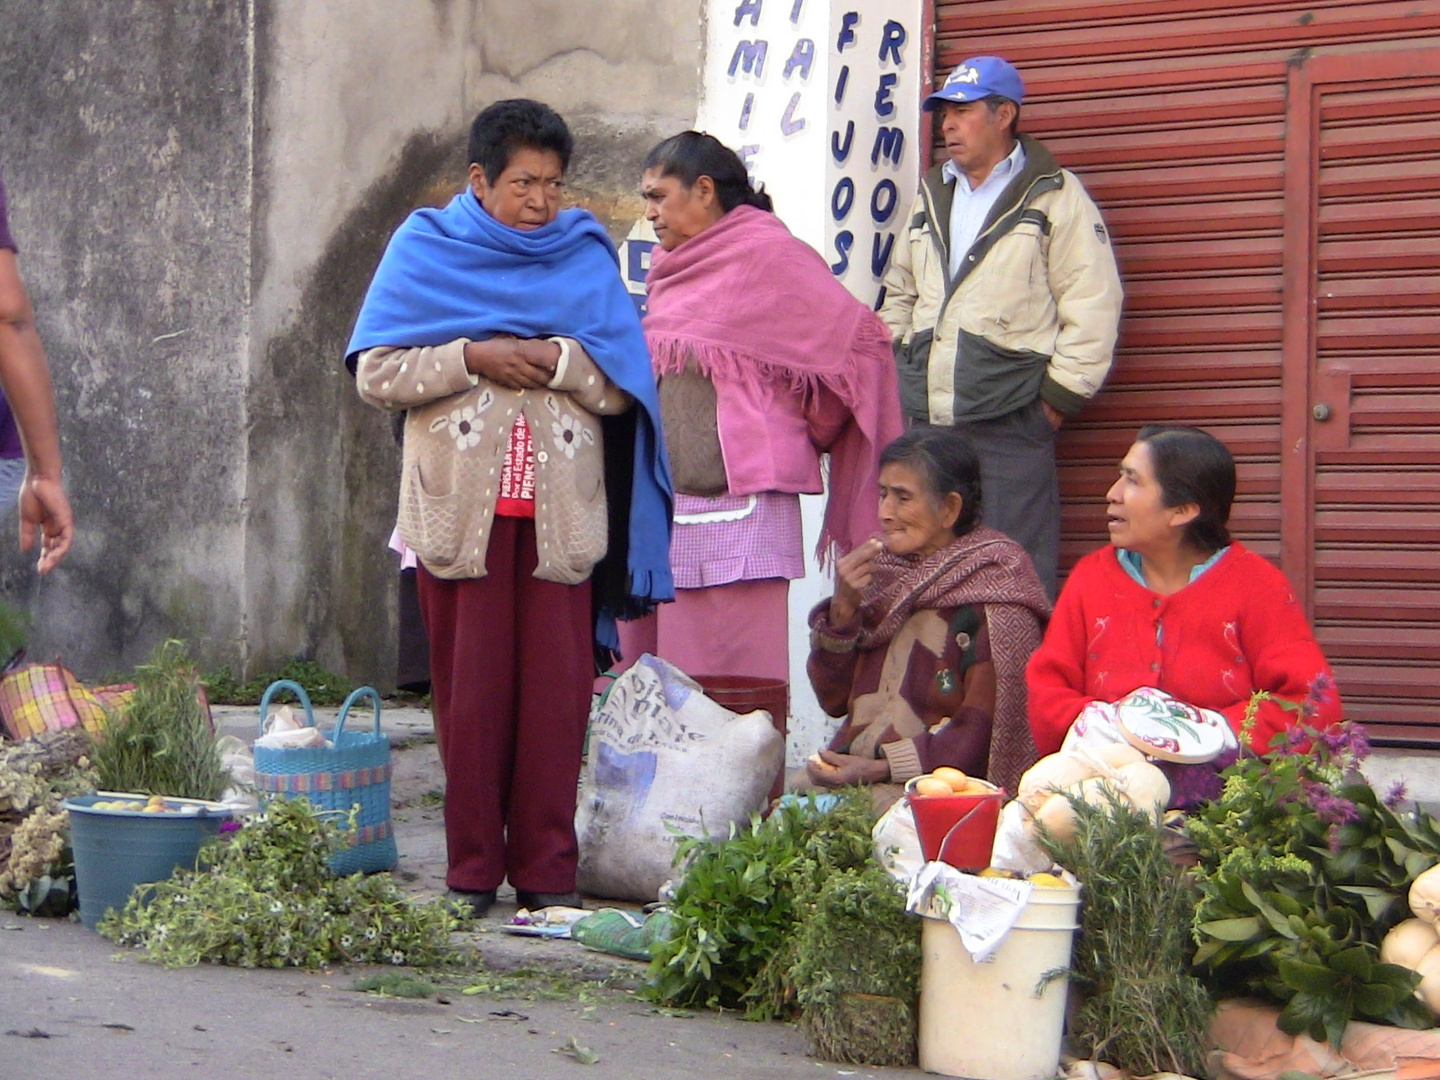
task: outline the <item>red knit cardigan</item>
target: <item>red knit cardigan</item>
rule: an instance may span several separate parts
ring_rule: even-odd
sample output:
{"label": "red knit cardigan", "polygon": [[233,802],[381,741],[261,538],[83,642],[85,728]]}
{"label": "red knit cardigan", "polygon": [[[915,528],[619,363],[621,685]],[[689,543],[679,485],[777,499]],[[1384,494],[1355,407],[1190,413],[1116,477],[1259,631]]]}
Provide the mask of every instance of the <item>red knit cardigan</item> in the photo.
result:
{"label": "red knit cardigan", "polygon": [[[1286,578],[1273,564],[1235,542],[1221,558],[1192,583],[1170,596],[1162,596],[1137,583],[1119,562],[1115,548],[1108,546],[1081,559],[1067,580],[1042,643],[1027,667],[1029,718],[1034,741],[1041,755],[1056,752],[1077,715],[1091,700],[1115,701],[1141,686],[1153,686],[1194,705],[1221,711],[1238,733],[1252,692],[1258,688],[1297,703],[1314,693],[1318,710],[1309,722],[1322,730],[1341,720],[1341,706],[1329,668]],[[1275,735],[1296,723],[1297,713],[1267,701],[1260,706],[1249,745],[1262,753]]]}

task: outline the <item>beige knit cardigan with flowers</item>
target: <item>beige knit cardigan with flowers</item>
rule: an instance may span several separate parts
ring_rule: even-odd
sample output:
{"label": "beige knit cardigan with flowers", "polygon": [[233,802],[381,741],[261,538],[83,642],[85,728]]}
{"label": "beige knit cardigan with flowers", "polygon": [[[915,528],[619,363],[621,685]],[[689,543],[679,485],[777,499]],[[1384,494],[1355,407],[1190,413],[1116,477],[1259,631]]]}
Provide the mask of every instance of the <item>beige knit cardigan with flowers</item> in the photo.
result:
{"label": "beige knit cardigan with flowers", "polygon": [[407,410],[397,524],[401,536],[431,574],[444,579],[480,578],[486,574],[486,552],[498,497],[502,467],[516,415],[523,413],[531,432],[535,464],[537,578],[570,585],[584,581],[607,549],[607,507],[603,479],[603,444],[599,416],[624,412],[633,401],[607,378],[575,339],[553,338],[569,355],[546,388],[514,391],[468,372],[464,359],[465,338],[434,346],[368,349],[357,358],[356,387],[365,402],[389,410]]}

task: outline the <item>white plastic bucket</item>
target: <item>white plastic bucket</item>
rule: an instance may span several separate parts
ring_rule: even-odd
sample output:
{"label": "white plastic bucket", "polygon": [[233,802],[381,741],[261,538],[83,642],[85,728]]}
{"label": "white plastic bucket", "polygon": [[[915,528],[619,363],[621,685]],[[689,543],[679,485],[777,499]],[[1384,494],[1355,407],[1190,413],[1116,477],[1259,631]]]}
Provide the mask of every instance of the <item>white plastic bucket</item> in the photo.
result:
{"label": "white plastic bucket", "polygon": [[1080,888],[1035,888],[1027,905],[990,962],[973,963],[951,923],[931,918],[924,919],[919,1029],[919,1065],[927,1071],[982,1080],[1044,1080],[1057,1074],[1069,980],[1061,975],[1041,984],[1046,976],[1069,968],[1076,927]]}

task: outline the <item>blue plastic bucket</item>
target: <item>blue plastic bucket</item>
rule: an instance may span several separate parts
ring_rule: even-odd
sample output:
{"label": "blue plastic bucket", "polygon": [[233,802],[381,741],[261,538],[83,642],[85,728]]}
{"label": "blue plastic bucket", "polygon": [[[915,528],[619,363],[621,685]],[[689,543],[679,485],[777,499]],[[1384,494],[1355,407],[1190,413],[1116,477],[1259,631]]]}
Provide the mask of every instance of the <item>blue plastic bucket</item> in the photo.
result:
{"label": "blue plastic bucket", "polygon": [[166,880],[179,868],[194,868],[203,840],[218,833],[220,823],[231,818],[234,811],[222,804],[166,797],[167,804],[196,806],[194,813],[96,809],[93,804],[127,797],[143,803],[146,796],[103,793],[64,800],[69,817],[81,919],[86,928],[94,929],[108,908],[122,909],[137,886]]}

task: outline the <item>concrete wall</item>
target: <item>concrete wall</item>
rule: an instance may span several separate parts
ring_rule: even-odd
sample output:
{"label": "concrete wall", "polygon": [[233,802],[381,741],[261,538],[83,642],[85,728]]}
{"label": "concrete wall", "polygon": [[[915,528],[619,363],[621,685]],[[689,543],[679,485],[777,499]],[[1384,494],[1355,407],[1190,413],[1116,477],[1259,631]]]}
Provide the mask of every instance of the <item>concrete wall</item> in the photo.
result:
{"label": "concrete wall", "polygon": [[9,0],[0,27],[0,152],[20,254],[54,372],[71,496],[80,522],[76,548],[63,568],[41,586],[6,542],[4,596],[32,601],[39,621],[33,652],[56,653],[91,673],[128,666],[167,634],[203,639],[215,657],[239,657],[246,629],[243,602],[244,390],[248,351],[250,124],[249,7],[244,3],[177,0],[149,9],[96,2],[83,8],[34,0]]}
{"label": "concrete wall", "polygon": [[178,0],[145,13],[95,2],[74,6],[15,0],[0,26],[0,164],[11,192],[22,267],[37,306],[57,385],[70,486],[82,527],[77,549],[62,570],[38,587],[9,552],[0,567],[5,592],[37,606],[37,651],[60,652],[84,675],[131,666],[165,635],[185,635],[208,661],[262,669],[298,653],[382,686],[392,681],[395,565],[383,547],[391,525],[398,460],[387,417],[360,404],[339,362],[356,310],[389,233],[412,207],[445,201],[462,183],[468,122],[480,107],[503,96],[539,96],[569,119],[579,143],[569,179],[576,198],[623,235],[638,212],[638,160],[655,140],[694,122],[700,35],[699,4],[653,0],[543,0],[525,5],[481,0],[402,0],[361,6],[347,0]]}

